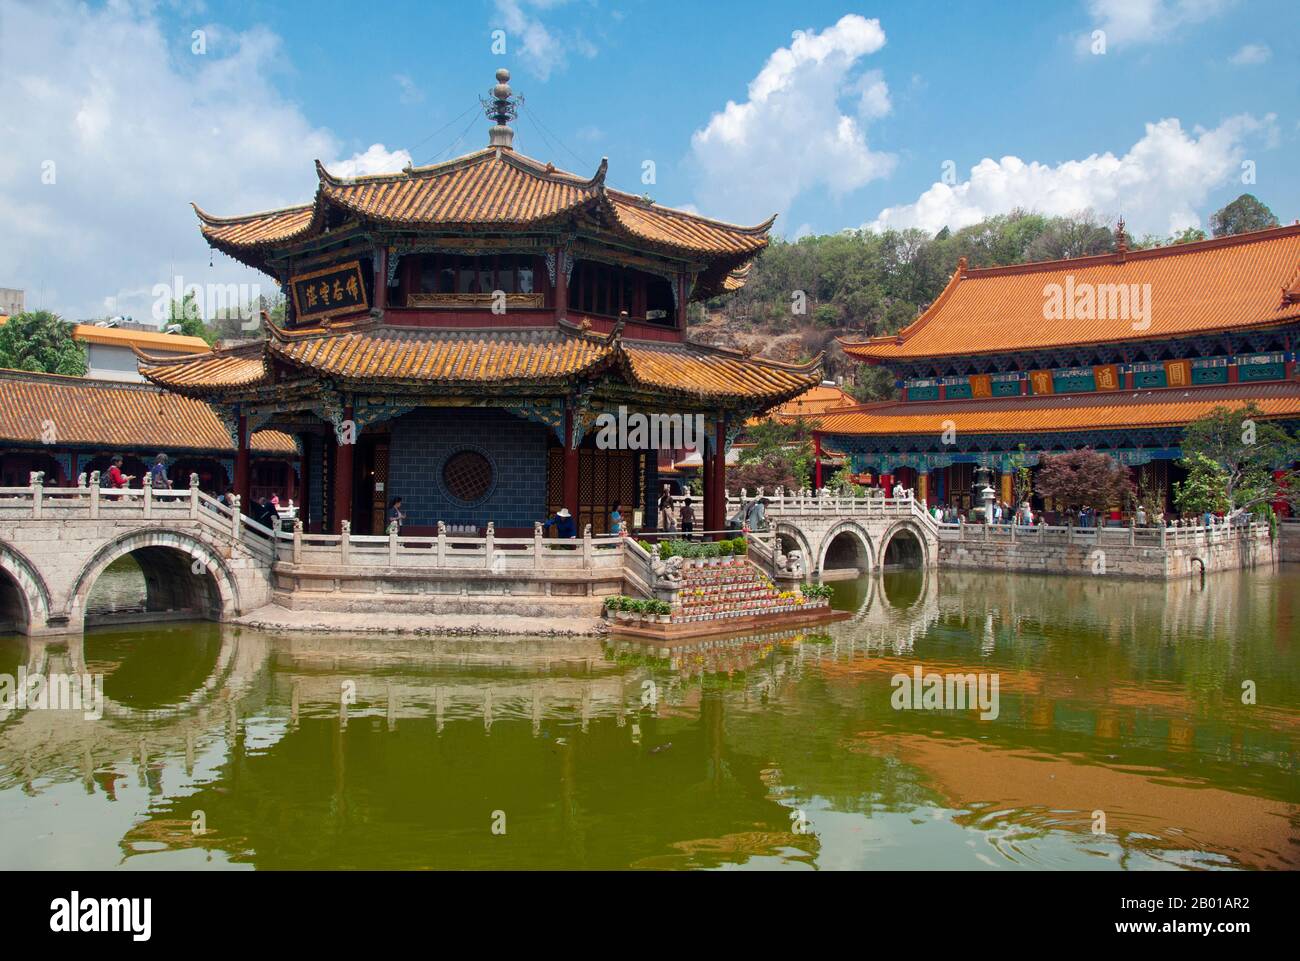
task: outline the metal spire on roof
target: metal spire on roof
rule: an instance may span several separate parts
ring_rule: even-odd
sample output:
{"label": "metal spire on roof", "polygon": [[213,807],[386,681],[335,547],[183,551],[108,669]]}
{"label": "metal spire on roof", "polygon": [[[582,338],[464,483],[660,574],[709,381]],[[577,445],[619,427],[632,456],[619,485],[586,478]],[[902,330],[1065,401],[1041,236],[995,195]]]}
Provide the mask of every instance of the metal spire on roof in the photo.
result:
{"label": "metal spire on roof", "polygon": [[516,118],[519,105],[523,103],[523,97],[514,94],[509,84],[510,74],[506,68],[496,70],[497,83],[489,90],[490,99],[479,98],[486,115],[495,124],[490,129],[490,137],[489,146],[512,149],[513,130],[508,124]]}

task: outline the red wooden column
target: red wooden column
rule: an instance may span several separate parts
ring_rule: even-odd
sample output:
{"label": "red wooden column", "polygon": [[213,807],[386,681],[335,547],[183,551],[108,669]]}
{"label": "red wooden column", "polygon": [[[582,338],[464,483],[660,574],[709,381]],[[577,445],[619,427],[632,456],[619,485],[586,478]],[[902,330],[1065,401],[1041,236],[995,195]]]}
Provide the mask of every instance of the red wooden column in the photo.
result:
{"label": "red wooden column", "polygon": [[303,450],[298,460],[299,472],[299,481],[297,485],[297,493],[298,519],[303,522],[304,530],[308,529],[310,518],[308,506],[310,497],[309,472],[312,434],[304,433],[298,436]]}
{"label": "red wooden column", "polygon": [[[570,512],[576,525],[580,523],[579,498],[579,453],[574,441],[576,428],[574,409],[568,405],[565,412],[565,439],[563,457],[563,479],[562,484],[563,504]],[[561,279],[557,269],[557,282]],[[578,534],[582,533],[580,528]]]}
{"label": "red wooden column", "polygon": [[250,445],[247,427],[247,417],[241,413],[238,417],[236,442],[237,446],[235,464],[235,492],[240,498],[241,508],[244,513],[249,513],[251,509],[251,490]]}
{"label": "red wooden column", "polygon": [[373,306],[380,310],[386,309],[388,264],[388,254],[386,245],[381,245],[376,246],[373,259],[374,269],[374,302]]}
{"label": "red wooden column", "polygon": [[701,477],[703,488],[703,502],[702,506],[703,514],[701,530],[710,531],[717,529],[715,513],[715,488],[716,484],[715,461],[716,454],[710,451],[708,442],[701,442]]}
{"label": "red wooden column", "polygon": [[813,436],[814,446],[814,485],[815,489],[819,490],[823,487],[822,464],[822,455],[821,436],[819,432],[814,432]]}
{"label": "red wooden column", "polygon": [[716,435],[714,461],[714,516],[715,524],[711,529],[720,530],[726,527],[726,422],[723,417],[719,417],[716,429]]}
{"label": "red wooden column", "polygon": [[[341,533],[343,520],[351,521],[353,490],[353,470],[356,435],[349,436],[350,432],[346,432],[341,436],[336,436],[336,442],[352,439],[353,443],[338,443],[335,461],[334,498],[334,533]],[[353,422],[354,412],[352,405],[344,407],[343,418],[345,422]]]}

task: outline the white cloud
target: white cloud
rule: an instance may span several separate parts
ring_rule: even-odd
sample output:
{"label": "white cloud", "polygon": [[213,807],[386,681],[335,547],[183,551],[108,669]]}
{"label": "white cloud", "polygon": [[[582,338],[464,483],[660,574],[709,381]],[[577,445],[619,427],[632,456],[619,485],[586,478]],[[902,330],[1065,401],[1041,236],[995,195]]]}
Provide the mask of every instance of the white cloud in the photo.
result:
{"label": "white cloud", "polygon": [[1229,59],[1234,65],[1243,66],[1263,64],[1271,59],[1272,51],[1268,45],[1252,43],[1244,45]]}
{"label": "white cloud", "polygon": [[[1233,0],[1089,0],[1087,6],[1093,20],[1093,29],[1104,30],[1107,51],[1166,41],[1185,25],[1201,22],[1216,16],[1228,7]],[[1090,33],[1078,38],[1078,46],[1081,52],[1087,53],[1093,41]]]}
{"label": "white cloud", "polygon": [[878,21],[850,13],[824,31],[797,31],[790,46],[776,50],[748,86],[748,99],[741,103],[730,101],[692,136],[691,160],[698,174],[697,197],[706,198],[708,208],[731,220],[751,222],[785,211],[799,194],[821,185],[840,196],[890,173],[897,159],[891,154],[871,151],[860,120],[840,110],[841,98],[857,95],[857,116],[865,121],[882,115],[889,110],[888,89],[878,71],[854,75],[861,59],[879,50],[887,41]]}
{"label": "white cloud", "polygon": [[399,102],[407,105],[414,104],[424,101],[423,91],[417,86],[410,76],[403,74],[397,74],[393,76],[400,89]]}
{"label": "white cloud", "polygon": [[1212,190],[1240,175],[1246,138],[1258,132],[1275,136],[1274,115],[1259,120],[1243,115],[1230,118],[1211,131],[1195,128],[1190,136],[1175,117],[1146,125],[1145,135],[1120,158],[1109,152],[1053,165],[1024,161],[1017,157],[985,158],[972,168],[969,180],[952,185],[936,182],[913,203],[885,208],[866,228],[877,230],[916,227],[933,233],[946,225],[954,230],[1019,207],[1050,215],[1069,215],[1089,208],[1103,215],[1123,214],[1133,233],[1170,233],[1201,224],[1195,211]]}
{"label": "white cloud", "polygon": [[363,152],[355,154],[349,159],[325,164],[327,171],[336,176],[346,178],[382,173],[395,173],[412,164],[411,154],[406,149],[387,150],[383,144],[375,143]]}
{"label": "white cloud", "polygon": [[[147,9],[112,3],[104,9],[55,0],[41,5],[5,4],[6,63],[0,74],[0,139],[0,208],[6,212],[0,238],[0,277],[6,285],[28,288],[28,305],[56,310],[73,319],[114,312],[149,321],[153,286],[181,275],[187,283],[258,283],[269,293],[273,282],[217,253],[213,268],[189,204],[192,199],[214,214],[238,214],[309,201],[317,187],[312,159],[334,160],[343,151],[332,133],[314,125],[278,93],[268,72],[285,59],[279,37],[263,29],[235,33],[208,23],[206,55],[191,53],[188,27],[176,44]],[[361,165],[398,156],[375,147],[335,167]],[[41,182],[45,162],[53,163],[54,184]]]}
{"label": "white cloud", "polygon": [[565,5],[570,0],[494,0],[498,24],[507,31],[506,57],[518,57],[527,70],[543,82],[547,81],[552,73],[563,69],[567,64],[569,54],[574,53],[589,58],[596,56],[598,49],[579,32],[556,32],[544,23],[538,13]]}

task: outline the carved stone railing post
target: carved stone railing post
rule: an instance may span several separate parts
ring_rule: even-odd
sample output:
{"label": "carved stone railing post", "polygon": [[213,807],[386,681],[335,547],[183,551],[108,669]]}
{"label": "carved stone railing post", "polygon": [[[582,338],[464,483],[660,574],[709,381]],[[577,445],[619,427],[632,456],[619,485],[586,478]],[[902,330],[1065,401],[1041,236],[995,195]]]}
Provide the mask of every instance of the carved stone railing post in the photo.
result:
{"label": "carved stone railing post", "polygon": [[339,545],[340,551],[340,559],[342,566],[350,566],[351,521],[346,519],[341,521],[341,532]]}
{"label": "carved stone railing post", "polygon": [[193,519],[199,516],[200,501],[199,476],[197,473],[191,473],[189,479],[189,516]]}
{"label": "carved stone railing post", "polygon": [[293,523],[292,544],[292,560],[295,565],[301,564],[302,556],[303,523],[300,518],[296,518]]}
{"label": "carved stone railing post", "polygon": [[44,472],[37,471],[29,473],[29,484],[32,495],[32,510],[34,518],[42,517],[44,476]]}
{"label": "carved stone railing post", "polygon": [[543,534],[543,527],[541,521],[535,521],[533,533],[533,568],[539,568],[543,566],[543,553],[545,549]]}
{"label": "carved stone railing post", "polygon": [[494,522],[489,519],[485,532],[485,550],[484,554],[485,568],[491,571],[494,558],[494,545],[495,535]]}
{"label": "carved stone railing post", "polygon": [[84,489],[88,488],[88,477],[87,473],[83,471],[84,472],[79,473],[77,482],[79,488]]}
{"label": "carved stone railing post", "polygon": [[399,543],[398,536],[399,525],[396,519],[389,523],[387,531],[389,541],[388,545],[389,553],[389,564],[394,568],[397,564]]}
{"label": "carved stone railing post", "polygon": [[237,494],[231,496],[231,508],[232,512],[231,525],[231,531],[232,543],[237,544],[241,536],[242,518],[241,495]]}
{"label": "carved stone railing post", "polygon": [[592,565],[593,549],[591,524],[584,525],[582,538],[583,538],[582,549],[583,569],[590,569]]}
{"label": "carved stone railing post", "polygon": [[446,542],[446,526],[444,521],[439,520],[437,524],[436,565],[439,569],[445,566],[446,552],[447,547]]}
{"label": "carved stone railing post", "polygon": [[101,488],[101,476],[99,471],[93,471],[89,478],[90,503],[89,516],[93,518],[99,518],[99,508]]}
{"label": "carved stone railing post", "polygon": [[143,516],[146,518],[152,518],[152,473],[146,473],[142,479],[142,504]]}

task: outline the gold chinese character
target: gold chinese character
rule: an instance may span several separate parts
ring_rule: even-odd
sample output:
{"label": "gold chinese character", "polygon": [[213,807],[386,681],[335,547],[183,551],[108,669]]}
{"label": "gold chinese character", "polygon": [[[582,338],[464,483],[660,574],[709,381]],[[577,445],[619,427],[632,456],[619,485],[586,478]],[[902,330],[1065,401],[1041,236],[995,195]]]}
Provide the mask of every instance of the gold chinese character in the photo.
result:
{"label": "gold chinese character", "polygon": [[328,304],[330,301],[330,286],[328,281],[322,281],[319,286],[320,296],[323,303]]}
{"label": "gold chinese character", "polygon": [[314,308],[317,304],[317,298],[315,288],[311,285],[307,285],[305,289],[306,303],[308,309]]}
{"label": "gold chinese character", "polygon": [[355,275],[349,276],[345,289],[352,300],[358,300],[358,287]]}
{"label": "gold chinese character", "polygon": [[1051,375],[1045,371],[1037,371],[1030,374],[1034,393],[1041,394],[1051,392],[1052,384]]}
{"label": "gold chinese character", "polygon": [[1183,386],[1187,385],[1187,361],[1171,363],[1167,365],[1168,386]]}
{"label": "gold chinese character", "polygon": [[1114,367],[1100,367],[1096,369],[1096,380],[1098,389],[1110,390],[1116,388],[1116,381]]}
{"label": "gold chinese character", "polygon": [[343,288],[341,280],[335,279],[333,286],[333,295],[335,302],[342,302],[343,298]]}

